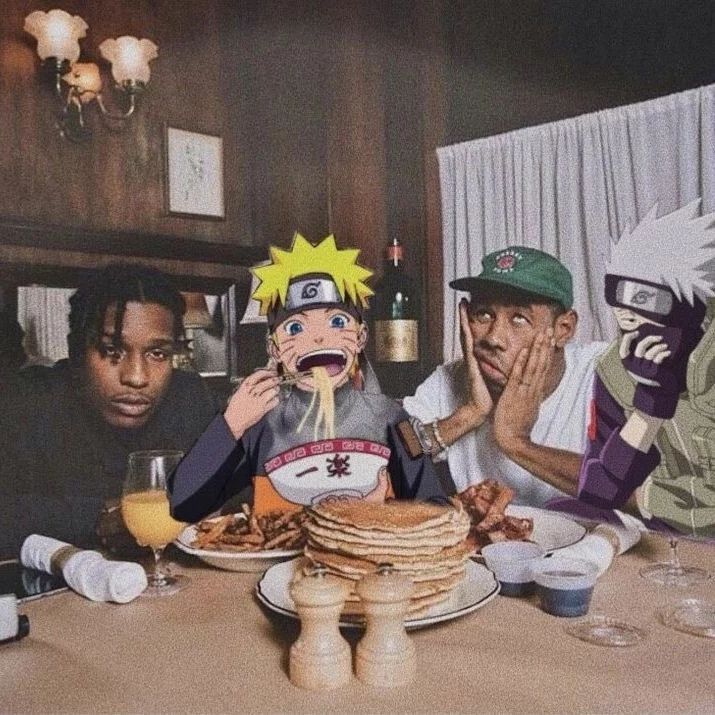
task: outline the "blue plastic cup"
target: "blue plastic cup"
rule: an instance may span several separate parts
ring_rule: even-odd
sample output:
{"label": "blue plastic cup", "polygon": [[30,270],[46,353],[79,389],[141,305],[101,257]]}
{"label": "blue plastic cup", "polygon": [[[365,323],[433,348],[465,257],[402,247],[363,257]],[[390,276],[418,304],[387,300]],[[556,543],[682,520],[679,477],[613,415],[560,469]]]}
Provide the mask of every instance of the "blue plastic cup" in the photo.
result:
{"label": "blue plastic cup", "polygon": [[534,578],[536,585],[536,590],[542,610],[550,614],[561,617],[572,617],[583,616],[588,612],[593,590],[598,574],[598,567],[593,563],[585,560],[554,556],[548,559],[544,559],[534,572]]}

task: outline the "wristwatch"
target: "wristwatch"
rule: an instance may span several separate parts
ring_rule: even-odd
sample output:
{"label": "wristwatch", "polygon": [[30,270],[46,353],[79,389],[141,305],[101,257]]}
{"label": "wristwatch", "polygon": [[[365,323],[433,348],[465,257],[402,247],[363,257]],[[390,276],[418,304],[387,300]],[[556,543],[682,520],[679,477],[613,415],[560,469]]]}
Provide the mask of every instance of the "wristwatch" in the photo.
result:
{"label": "wristwatch", "polygon": [[417,417],[412,416],[408,420],[404,420],[396,425],[397,429],[408,452],[413,459],[423,455],[434,457],[446,450],[447,446],[442,438],[436,425],[436,421],[426,425],[420,421]]}

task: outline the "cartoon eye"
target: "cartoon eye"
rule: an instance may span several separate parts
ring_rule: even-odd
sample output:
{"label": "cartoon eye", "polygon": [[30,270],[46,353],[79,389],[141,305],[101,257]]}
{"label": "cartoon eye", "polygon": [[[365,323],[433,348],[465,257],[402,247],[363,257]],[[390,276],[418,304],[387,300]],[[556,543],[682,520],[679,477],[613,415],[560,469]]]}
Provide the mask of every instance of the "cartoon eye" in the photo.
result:
{"label": "cartoon eye", "polygon": [[303,327],[302,322],[295,320],[288,322],[285,326],[285,330],[288,335],[293,336],[298,334],[303,331]]}
{"label": "cartoon eye", "polygon": [[330,318],[329,323],[330,327],[341,329],[345,328],[347,326],[348,322],[347,316],[340,314],[336,314]]}

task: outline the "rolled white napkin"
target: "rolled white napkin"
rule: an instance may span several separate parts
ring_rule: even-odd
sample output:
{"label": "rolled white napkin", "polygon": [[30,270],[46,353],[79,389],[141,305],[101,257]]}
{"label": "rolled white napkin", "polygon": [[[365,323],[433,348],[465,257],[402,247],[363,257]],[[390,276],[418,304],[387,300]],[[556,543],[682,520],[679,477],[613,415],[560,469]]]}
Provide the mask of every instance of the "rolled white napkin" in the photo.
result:
{"label": "rolled white napkin", "polygon": [[622,524],[605,523],[598,525],[594,530],[595,533],[602,533],[606,535],[610,534],[614,536],[617,541],[618,545],[616,552],[617,555],[624,553],[637,544],[640,540],[642,532],[647,530],[644,524],[638,519],[631,515],[615,510],[615,512]]}
{"label": "rolled white napkin", "polygon": [[577,543],[559,550],[558,555],[573,558],[581,558],[595,564],[599,570],[599,576],[607,570],[615,556],[623,553],[639,542],[643,525],[632,516],[615,511],[622,524],[618,525],[609,523],[600,524],[590,533]]}
{"label": "rolled white napkin", "polygon": [[36,534],[27,537],[22,544],[20,556],[21,563],[28,568],[31,568],[49,573],[53,573],[51,562],[52,557],[60,548],[64,548],[71,545],[56,539]]}
{"label": "rolled white napkin", "polygon": [[[79,550],[68,557],[62,566],[62,574],[70,588],[93,601],[111,601],[119,603],[126,603],[137,597],[147,586],[147,579],[143,568],[138,564],[130,562],[109,561],[96,551]],[[27,537],[22,545],[20,558],[23,565],[50,573],[54,570],[52,560],[60,549],[74,549],[71,545],[52,538],[34,534]]]}
{"label": "rolled white napkin", "polygon": [[559,557],[582,559],[597,565],[599,576],[607,570],[615,554],[615,547],[609,539],[604,535],[592,532],[586,535],[578,542],[572,545],[558,550]]}

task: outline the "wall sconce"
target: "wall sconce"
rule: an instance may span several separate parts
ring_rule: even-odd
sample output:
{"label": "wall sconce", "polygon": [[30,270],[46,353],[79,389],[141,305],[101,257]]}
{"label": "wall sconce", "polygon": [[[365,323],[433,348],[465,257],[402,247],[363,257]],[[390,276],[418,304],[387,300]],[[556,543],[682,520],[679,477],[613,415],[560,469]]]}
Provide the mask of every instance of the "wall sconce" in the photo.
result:
{"label": "wall sconce", "polygon": [[37,52],[42,62],[43,70],[52,81],[56,94],[63,103],[57,125],[62,136],[74,141],[81,141],[91,137],[91,132],[85,124],[84,108],[95,100],[104,118],[121,123],[133,114],[138,96],[144,89],[150,78],[149,62],[158,56],[157,47],[151,40],[124,36],[103,41],[98,48],[102,57],[111,63],[116,92],[121,98],[123,109],[115,112],[108,109],[104,102],[100,72],[95,63],[78,62],[80,54],[79,40],[85,36],[89,25],[80,17],[71,15],[61,9],[53,9],[48,12],[34,11],[25,18],[24,29],[37,39]]}
{"label": "wall sconce", "polygon": [[186,310],[183,317],[183,322],[185,338],[182,351],[175,356],[174,367],[186,370],[195,370],[196,368],[193,344],[197,330],[208,330],[213,327],[213,318],[209,312],[205,294],[192,292],[181,292],[186,304]]}

